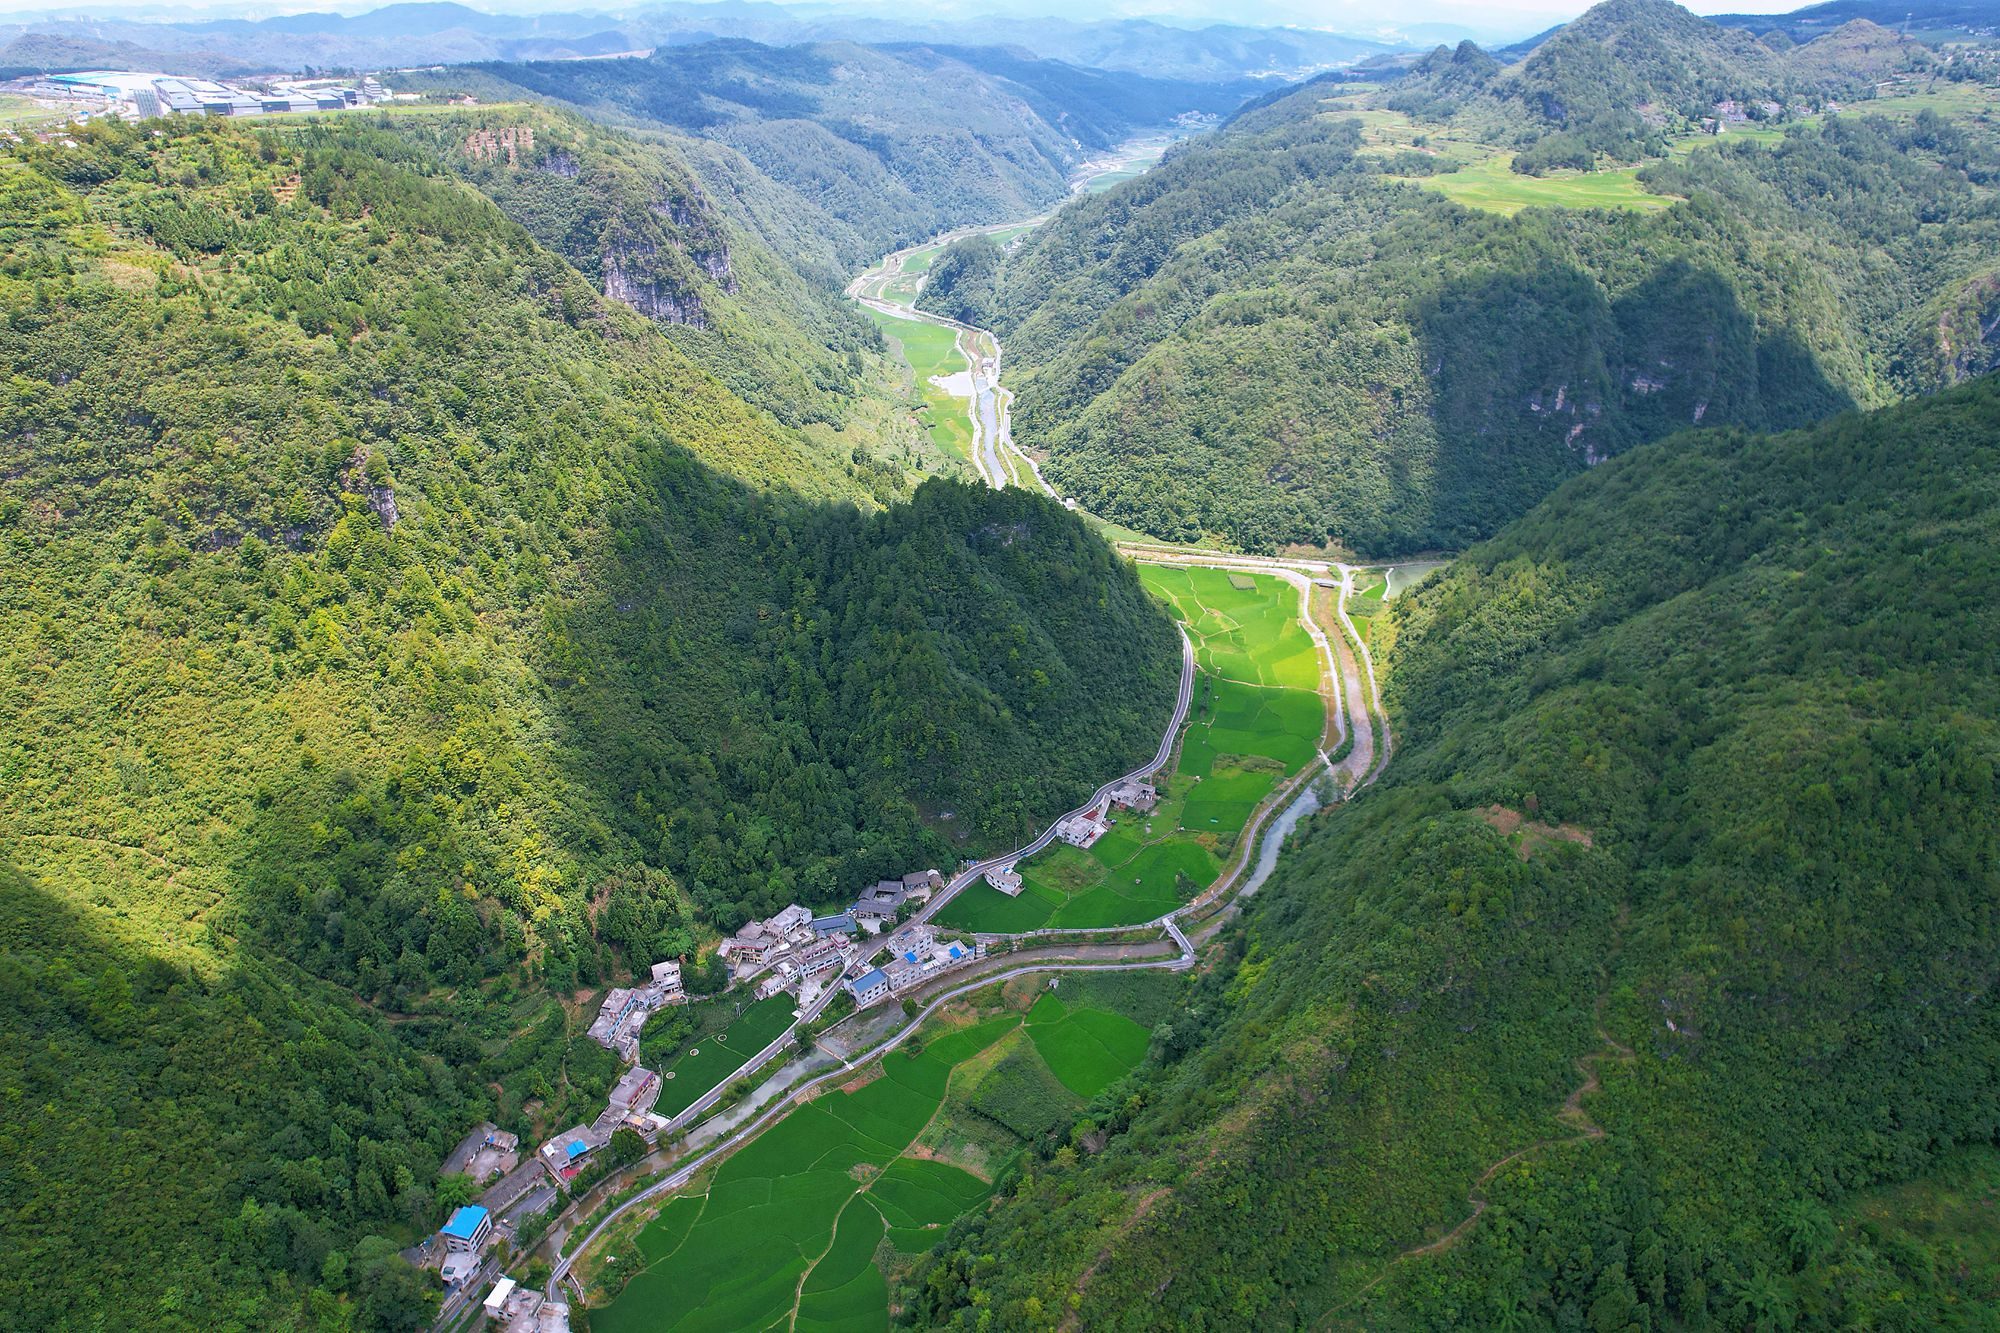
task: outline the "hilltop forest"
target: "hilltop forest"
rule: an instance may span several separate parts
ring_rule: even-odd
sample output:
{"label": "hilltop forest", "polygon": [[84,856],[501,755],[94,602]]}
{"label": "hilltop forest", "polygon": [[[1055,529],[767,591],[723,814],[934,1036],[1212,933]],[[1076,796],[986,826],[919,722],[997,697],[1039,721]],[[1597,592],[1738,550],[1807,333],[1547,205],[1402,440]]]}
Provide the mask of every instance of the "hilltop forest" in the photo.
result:
{"label": "hilltop forest", "polygon": [[[554,1002],[795,900],[830,905],[865,881],[1014,837],[1154,747],[1175,688],[1175,634],[1129,568],[1054,503],[931,478],[857,422],[884,411],[880,352],[822,313],[769,333],[768,357],[828,368],[817,425],[793,426],[704,371],[702,346],[604,296],[552,243],[621,218],[553,219],[577,203],[443,151],[476,121],[377,129],[349,120],[263,129],[179,121],[12,145],[1,168],[0,342],[9,374],[1,487],[0,790],[5,1012],[0,1322],[18,1328],[417,1327],[429,1297],[393,1251],[439,1221],[432,1186],[443,1151],[482,1116],[532,1130],[599,1099],[614,1067]],[[713,339],[784,289],[751,249],[723,273],[702,269]],[[695,264],[741,238],[685,188],[651,243]],[[573,124],[546,149],[609,173],[622,161]],[[673,174],[637,148],[621,160],[661,189]]]}
{"label": "hilltop forest", "polygon": [[1152,1063],[1111,1115],[1086,1122],[1018,1169],[996,1209],[962,1218],[903,1294],[911,1324],[955,1328],[1989,1329],[2000,1291],[1991,1209],[2000,1193],[2000,1021],[1992,993],[2000,967],[2000,662],[2000,378],[1931,399],[1773,437],[1728,430],[1676,435],[1603,464],[1394,604],[1384,633],[1397,757],[1378,789],[1318,817],[1183,1010],[1155,1032]]}
{"label": "hilltop forest", "polygon": [[[1438,61],[1509,95],[1445,96],[1436,65],[1376,93],[1325,78],[1254,104],[1221,131],[1178,147],[1158,169],[1068,208],[1007,257],[991,308],[1017,388],[1016,438],[1048,455],[1047,477],[1095,513],[1166,539],[1214,536],[1252,551],[1329,543],[1372,556],[1464,547],[1529,508],[1565,478],[1631,446],[1692,425],[1782,429],[1956,382],[1997,363],[1990,331],[2000,146],[1990,115],[1815,113],[1796,88],[1808,82],[1827,101],[1854,78],[1837,33],[1797,49],[1769,95],[1791,98],[1782,129],[1714,136],[1687,130],[1688,117],[1737,83],[1662,74],[1723,60],[1739,41],[1663,0],[1616,0],[1560,31],[1505,80],[1472,56]],[[1524,155],[1573,131],[1524,110],[1527,85],[1552,88],[1543,103],[1577,106],[1605,81],[1561,53],[1590,52],[1623,72],[1615,91],[1676,109],[1655,133],[1675,148],[1622,178],[1624,206],[1491,209],[1457,201],[1444,178],[1482,172],[1523,181]],[[1600,176],[1566,176],[1557,191],[1594,188],[1619,154],[1590,151]],[[1824,41],[1839,48],[1822,75],[1803,59]],[[1626,59],[1635,43],[1654,53],[1647,64]]]}
{"label": "hilltop forest", "polygon": [[1244,92],[1236,85],[1151,78],[1026,57],[1016,49],[913,45],[871,47],[838,41],[776,48],[738,40],[663,47],[644,59],[471,65],[399,77],[399,88],[432,93],[472,92],[483,100],[545,99],[644,134],[678,141],[716,194],[733,198],[784,254],[816,271],[845,277],[891,250],[961,225],[1030,216],[1065,198],[1070,171],[1089,155],[1182,115],[1224,116],[1242,103]]}

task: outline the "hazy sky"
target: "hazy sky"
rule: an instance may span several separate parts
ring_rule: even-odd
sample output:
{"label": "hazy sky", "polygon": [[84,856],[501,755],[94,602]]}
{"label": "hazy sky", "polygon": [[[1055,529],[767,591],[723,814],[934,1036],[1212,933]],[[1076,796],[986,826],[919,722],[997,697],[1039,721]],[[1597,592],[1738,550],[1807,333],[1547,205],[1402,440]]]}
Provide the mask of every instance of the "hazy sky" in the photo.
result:
{"label": "hazy sky", "polygon": [[[1159,16],[1182,21],[1297,25],[1368,34],[1432,23],[1456,24],[1483,31],[1527,33],[1574,16],[1589,6],[1584,0],[1238,0],[907,0],[823,0],[800,7],[817,12],[859,12],[927,17],[986,14],[1033,16],[1055,13],[1073,19]],[[0,14],[128,16],[150,19],[252,17],[311,11],[354,13],[380,7],[391,0],[224,0],[175,6],[145,0],[128,6],[96,0],[71,6],[43,0],[0,0]],[[642,0],[464,0],[471,8],[516,13],[556,10],[622,13],[645,7]],[[1696,13],[1788,11],[1810,0],[1684,0]]]}

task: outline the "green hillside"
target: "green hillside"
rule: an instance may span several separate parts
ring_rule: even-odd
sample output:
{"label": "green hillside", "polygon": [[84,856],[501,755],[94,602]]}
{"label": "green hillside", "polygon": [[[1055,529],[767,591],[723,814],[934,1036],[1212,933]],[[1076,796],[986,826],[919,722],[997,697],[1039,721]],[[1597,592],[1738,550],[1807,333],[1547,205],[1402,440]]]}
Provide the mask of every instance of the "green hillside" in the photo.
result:
{"label": "green hillside", "polygon": [[[396,76],[397,87],[423,91],[474,90],[481,98],[530,96],[561,102],[615,123],[700,137],[737,154],[784,194],[786,203],[765,213],[815,219],[812,227],[846,270],[857,269],[889,250],[960,225],[1029,216],[1065,197],[1068,171],[1085,156],[1184,112],[1227,113],[1240,99],[1227,87],[1089,70],[1000,49],[917,46],[878,48],[837,41],[780,47],[732,40],[662,47],[645,59],[488,64]],[[726,162],[710,185],[724,194]]]}
{"label": "green hillside", "polygon": [[[350,120],[253,129],[223,123],[107,124],[0,154],[0,344],[9,373],[0,474],[0,892],[5,955],[0,1233],[13,1260],[0,1287],[0,1324],[17,1328],[412,1327],[411,1277],[381,1256],[436,1225],[439,1157],[482,1114],[534,1135],[601,1103],[612,1057],[572,1035],[589,988],[794,899],[827,905],[869,879],[1004,842],[1152,751],[1175,688],[1174,631],[1129,571],[1071,515],[1039,498],[932,480],[886,511],[858,507],[884,469],[905,489],[901,466],[742,401],[697,363],[703,350],[613,300],[439,161],[425,129],[377,130]],[[843,365],[809,314],[744,358]],[[728,319],[748,321],[770,293],[744,276]],[[688,214],[666,236],[700,256],[705,218]]]}
{"label": "green hillside", "polygon": [[1121,1131],[1080,1167],[1044,1158],[991,1213],[961,1223],[905,1293],[923,1326],[1142,1328],[1984,1328],[2000,1295],[1992,1238],[2000,1037],[2000,826],[1994,822],[2000,710],[2000,378],[1934,398],[1770,438],[1729,430],[1680,435],[1604,464],[1391,606],[1390,691],[1398,755],[1380,787],[1318,819],[1247,913],[1246,928],[1155,1041],[1169,1062],[1129,1099]]}
{"label": "green hillside", "polygon": [[1177,541],[1216,536],[1249,549],[1332,544],[1374,556],[1462,546],[1493,532],[1569,476],[1638,443],[1693,425],[1779,429],[1946,384],[2000,362],[1987,320],[1998,235],[1989,200],[2000,169],[1994,90],[1966,84],[1960,111],[1792,120],[1782,131],[1682,137],[1669,158],[1637,169],[1531,177],[1508,172],[1506,135],[1473,113],[1435,124],[1383,104],[1386,94],[1320,81],[1264,103],[1218,133],[1179,147],[1144,177],[1069,206],[1007,258],[994,323],[1009,349],[1018,442],[1047,453],[1046,476],[1096,514]]}
{"label": "green hillside", "polygon": [[807,280],[715,203],[674,141],[643,140],[602,129],[575,115],[530,104],[395,116],[384,127],[421,146],[485,193],[539,242],[563,256],[598,288],[654,319],[678,347],[737,394],[791,425],[842,424],[856,411],[867,356],[881,348],[864,318],[834,291]]}

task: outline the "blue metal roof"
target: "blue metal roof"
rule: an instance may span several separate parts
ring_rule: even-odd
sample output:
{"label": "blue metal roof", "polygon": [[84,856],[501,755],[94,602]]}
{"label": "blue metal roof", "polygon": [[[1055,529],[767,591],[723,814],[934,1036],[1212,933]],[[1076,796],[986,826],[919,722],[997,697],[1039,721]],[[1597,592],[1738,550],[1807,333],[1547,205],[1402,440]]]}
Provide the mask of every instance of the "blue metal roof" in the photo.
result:
{"label": "blue metal roof", "polygon": [[472,1240],[479,1228],[487,1219],[488,1213],[485,1208],[477,1205],[466,1205],[457,1209],[441,1229],[442,1234],[459,1239]]}
{"label": "blue metal roof", "polygon": [[962,957],[962,952],[959,946],[955,944],[949,947],[949,958],[956,960]]}
{"label": "blue metal roof", "polygon": [[568,1158],[572,1160],[587,1153],[591,1149],[586,1141],[580,1139],[571,1141],[567,1146],[566,1150]]}
{"label": "blue metal roof", "polygon": [[879,969],[873,969],[854,981],[853,988],[858,991],[872,988],[875,984],[886,984],[887,979],[884,973]]}
{"label": "blue metal roof", "polygon": [[913,950],[905,951],[904,955],[906,962],[913,963],[917,962],[917,953]]}

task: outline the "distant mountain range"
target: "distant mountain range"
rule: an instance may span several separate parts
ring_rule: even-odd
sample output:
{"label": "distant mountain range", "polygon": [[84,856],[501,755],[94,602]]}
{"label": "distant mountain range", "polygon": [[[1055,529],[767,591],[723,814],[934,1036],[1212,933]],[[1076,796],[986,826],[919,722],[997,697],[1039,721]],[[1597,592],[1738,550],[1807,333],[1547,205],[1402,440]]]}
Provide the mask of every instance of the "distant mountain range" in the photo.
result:
{"label": "distant mountain range", "polygon": [[914,42],[1018,46],[1035,55],[1101,68],[1163,77],[1225,82],[1245,77],[1297,78],[1397,48],[1389,43],[1318,31],[1224,24],[1189,30],[1147,20],[1084,22],[996,17],[956,21],[910,20],[801,14],[775,5],[677,3],[651,7],[620,17],[593,12],[512,15],[490,14],[455,3],[409,3],[353,15],[309,13],[258,20],[227,19],[180,22],[66,18],[26,19],[0,25],[0,70],[13,74],[92,66],[171,66],[175,72],[221,76],[315,68],[591,58],[735,37],[777,46],[834,40],[873,44]]}
{"label": "distant mountain range", "polygon": [[1741,27],[1762,35],[1777,30],[1796,42],[1806,42],[1856,20],[1866,20],[1887,27],[1917,33],[1956,30],[1990,33],[2000,29],[2000,0],[1837,0],[1829,0],[1784,14],[1734,14],[1710,16],[1710,22],[1724,26]]}

